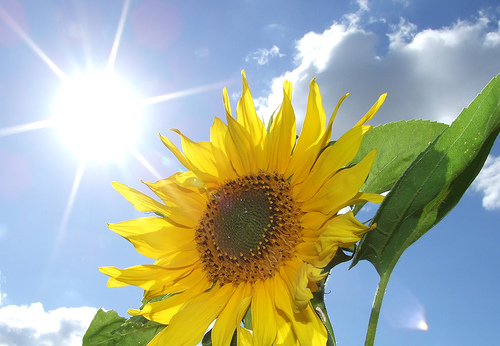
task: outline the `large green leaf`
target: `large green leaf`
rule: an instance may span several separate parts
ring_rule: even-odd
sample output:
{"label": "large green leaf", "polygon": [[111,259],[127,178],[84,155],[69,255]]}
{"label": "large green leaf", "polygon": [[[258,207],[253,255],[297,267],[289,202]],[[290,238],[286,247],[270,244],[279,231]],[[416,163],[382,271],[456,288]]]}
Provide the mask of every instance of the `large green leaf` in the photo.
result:
{"label": "large green leaf", "polygon": [[129,345],[146,345],[156,334],[162,330],[165,326],[148,320],[141,316],[137,316],[126,319],[118,315],[115,311],[111,310],[106,312],[99,308],[83,338],[82,343],[83,346],[100,345],[100,346]]}
{"label": "large green leaf", "polygon": [[377,154],[369,176],[360,191],[366,192],[381,193],[390,190],[396,181],[416,157],[421,152],[444,130],[448,127],[446,124],[424,120],[411,120],[409,121],[400,121],[378,126],[369,131],[364,137],[358,153],[352,163],[359,163],[372,149],[377,149]]}
{"label": "large green leaf", "polygon": [[363,259],[370,261],[375,267],[381,276],[390,273],[405,249],[417,240],[444,217],[458,202],[479,172],[500,130],[500,75],[493,79],[468,107],[464,109],[452,125],[442,132],[412,163],[394,186],[380,207],[374,218],[377,227],[366,235],[359,247],[353,261],[353,265]]}

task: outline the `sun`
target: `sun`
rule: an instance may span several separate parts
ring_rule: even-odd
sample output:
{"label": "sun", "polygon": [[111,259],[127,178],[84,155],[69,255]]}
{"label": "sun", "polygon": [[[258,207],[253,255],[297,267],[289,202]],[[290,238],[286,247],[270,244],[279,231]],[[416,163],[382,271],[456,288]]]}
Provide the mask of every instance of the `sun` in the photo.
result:
{"label": "sun", "polygon": [[100,73],[90,72],[69,78],[64,82],[60,91],[57,96],[55,107],[55,124],[62,136],[66,144],[72,147],[81,155],[88,159],[119,159],[123,154],[132,149],[139,135],[140,130],[141,110],[140,101],[137,96],[127,84],[117,76],[110,73]]}

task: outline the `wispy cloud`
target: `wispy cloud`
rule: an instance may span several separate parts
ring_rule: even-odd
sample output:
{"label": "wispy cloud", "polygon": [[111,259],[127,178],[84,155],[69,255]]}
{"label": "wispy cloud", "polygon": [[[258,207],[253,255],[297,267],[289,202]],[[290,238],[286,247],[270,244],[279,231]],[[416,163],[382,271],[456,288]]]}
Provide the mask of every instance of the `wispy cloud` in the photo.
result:
{"label": "wispy cloud", "polygon": [[281,54],[279,49],[280,48],[275,45],[270,49],[265,49],[263,48],[259,49],[255,52],[250,53],[245,59],[247,62],[252,60],[256,61],[258,65],[264,65],[268,63],[271,58],[275,58],[276,57],[280,58],[286,55],[282,53]]}
{"label": "wispy cloud", "polygon": [[90,307],[68,308],[60,308],[46,312],[41,303],[34,303],[28,306],[24,305],[20,306],[10,305],[0,308],[0,345],[33,345],[31,346],[81,345],[82,338],[92,319],[95,314],[97,309]]}
{"label": "wispy cloud", "polygon": [[487,159],[483,168],[480,173],[477,177],[473,184],[473,188],[477,191],[481,191],[484,195],[482,202],[483,207],[488,210],[496,210],[500,209],[500,157],[494,157],[490,155]]}

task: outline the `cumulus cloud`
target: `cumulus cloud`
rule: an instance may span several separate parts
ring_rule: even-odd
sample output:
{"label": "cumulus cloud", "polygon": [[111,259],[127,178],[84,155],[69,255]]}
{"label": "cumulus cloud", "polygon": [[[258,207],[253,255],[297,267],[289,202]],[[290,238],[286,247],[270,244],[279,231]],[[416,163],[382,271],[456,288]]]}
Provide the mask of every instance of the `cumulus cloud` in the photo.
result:
{"label": "cumulus cloud", "polygon": [[[383,123],[404,119],[424,118],[449,123],[466,107],[491,78],[500,72],[500,34],[499,23],[493,23],[481,12],[473,21],[457,21],[453,25],[436,29],[419,30],[417,26],[404,19],[395,24],[387,23],[385,37],[363,27],[363,18],[375,19],[369,16],[370,10],[361,0],[359,11],[347,15],[321,33],[309,32],[296,41],[295,68],[274,79],[270,85],[271,91],[268,97],[257,99],[256,104],[259,114],[266,119],[281,103],[283,80],[288,79],[294,85],[293,102],[299,126],[305,114],[309,81],[316,76],[322,93],[325,110],[330,115],[338,101],[346,92],[350,93],[337,115],[334,136],[339,135],[360,119],[382,93],[388,92],[387,100],[371,124]],[[380,54],[379,42],[388,39],[388,46],[384,54]]]}
{"label": "cumulus cloud", "polygon": [[275,45],[270,49],[262,49],[264,48],[259,49],[255,52],[250,53],[246,58],[247,63],[249,61],[254,60],[260,65],[264,65],[268,63],[271,58],[279,57],[280,58],[286,55],[282,53],[281,54],[279,49],[280,48]]}
{"label": "cumulus cloud", "polygon": [[27,345],[39,346],[62,345],[81,345],[82,338],[97,309],[90,307],[68,308],[61,308],[45,312],[41,303],[34,303],[28,306],[24,305],[20,306],[10,305],[0,308],[0,345],[22,346]]}
{"label": "cumulus cloud", "polygon": [[490,210],[500,209],[500,157],[494,157],[490,155],[487,159],[483,168],[480,173],[477,177],[473,184],[473,188],[477,191],[480,191],[484,193],[482,204],[485,209]]}

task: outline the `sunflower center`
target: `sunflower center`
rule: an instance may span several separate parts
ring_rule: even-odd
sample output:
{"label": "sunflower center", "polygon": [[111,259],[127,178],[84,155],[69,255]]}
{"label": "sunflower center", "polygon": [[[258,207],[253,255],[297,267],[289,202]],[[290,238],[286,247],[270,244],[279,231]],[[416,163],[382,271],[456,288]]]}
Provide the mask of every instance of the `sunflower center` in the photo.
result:
{"label": "sunflower center", "polygon": [[300,238],[301,227],[298,220],[299,210],[292,197],[290,183],[281,175],[276,173],[260,172],[256,174],[251,174],[226,182],[212,194],[206,207],[205,214],[200,220],[196,233],[197,247],[202,259],[204,268],[212,282],[218,281],[223,284],[231,282],[237,284],[241,282],[251,282],[272,277],[285,261],[293,257],[295,247]]}

